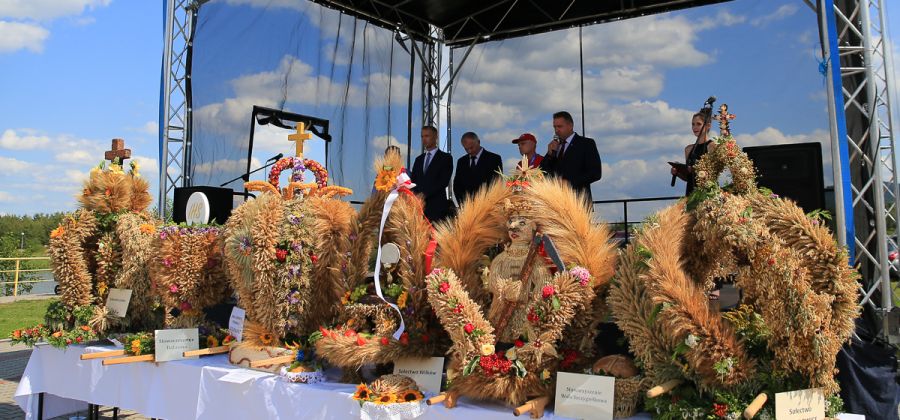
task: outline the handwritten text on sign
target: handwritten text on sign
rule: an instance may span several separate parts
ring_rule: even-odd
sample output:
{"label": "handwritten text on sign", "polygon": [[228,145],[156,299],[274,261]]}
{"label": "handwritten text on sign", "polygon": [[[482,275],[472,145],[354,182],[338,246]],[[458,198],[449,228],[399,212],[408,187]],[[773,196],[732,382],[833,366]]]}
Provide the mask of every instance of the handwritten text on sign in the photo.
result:
{"label": "handwritten text on sign", "polygon": [[566,417],[595,419],[602,420],[613,420],[615,379],[614,377],[579,374],[559,372],[557,376],[555,407],[555,414]]}
{"label": "handwritten text on sign", "polygon": [[192,329],[178,329],[156,330],[154,335],[155,339],[155,361],[160,362],[185,359],[183,352],[199,349],[198,329],[194,328]]}
{"label": "handwritten text on sign", "polygon": [[821,389],[809,389],[804,390],[780,393],[775,394],[775,407],[777,420],[821,420],[825,418],[825,404],[824,395]]}
{"label": "handwritten text on sign", "polygon": [[412,359],[403,359],[395,362],[393,374],[405,375],[416,381],[421,391],[433,394],[440,394],[440,388],[443,371],[444,357],[430,357],[432,358]]}

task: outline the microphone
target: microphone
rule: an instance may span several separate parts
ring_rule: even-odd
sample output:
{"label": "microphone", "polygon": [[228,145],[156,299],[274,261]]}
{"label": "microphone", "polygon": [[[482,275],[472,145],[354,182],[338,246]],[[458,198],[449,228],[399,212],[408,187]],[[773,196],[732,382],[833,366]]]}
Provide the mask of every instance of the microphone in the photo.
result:
{"label": "microphone", "polygon": [[268,159],[266,162],[270,162],[279,160],[284,157],[283,153],[280,153]]}
{"label": "microphone", "polygon": [[706,101],[704,104],[705,105],[712,105],[717,100],[716,96],[710,96]]}
{"label": "microphone", "polygon": [[[557,149],[553,150],[551,156],[555,158],[556,157],[558,156],[559,152],[559,147],[558,145]],[[558,144],[560,139],[558,135],[554,135],[552,141],[556,141]]]}

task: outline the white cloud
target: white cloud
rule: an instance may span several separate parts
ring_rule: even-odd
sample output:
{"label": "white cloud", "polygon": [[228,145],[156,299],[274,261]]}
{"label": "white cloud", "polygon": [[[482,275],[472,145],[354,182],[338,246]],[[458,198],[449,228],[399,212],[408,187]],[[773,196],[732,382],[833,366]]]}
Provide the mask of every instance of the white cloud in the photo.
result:
{"label": "white cloud", "polygon": [[32,165],[30,163],[12,158],[0,156],[0,165],[5,173],[13,173],[22,172],[26,170],[31,168]]}
{"label": "white cloud", "polygon": [[142,126],[136,129],[136,131],[146,134],[156,136],[159,132],[159,125],[157,121],[148,121]]}
{"label": "white cloud", "polygon": [[111,0],[5,0],[0,3],[0,17],[4,17],[16,19],[50,20],[66,16],[79,15],[87,9],[93,9],[106,6],[110,4]]}
{"label": "white cloud", "polygon": [[784,19],[795,14],[799,10],[799,6],[793,3],[789,3],[781,6],[771,13],[754,19],[750,23],[755,26],[763,27],[773,22]]}
{"label": "white cloud", "polygon": [[39,135],[36,130],[28,129],[20,129],[16,130],[10,129],[6,129],[0,136],[0,148],[15,150],[27,150],[41,148],[50,144],[50,138],[45,135]]}
{"label": "white cloud", "polygon": [[19,201],[19,197],[15,195],[8,192],[2,191],[0,191],[0,202],[9,203]]}
{"label": "white cloud", "polygon": [[49,36],[48,30],[36,24],[28,23],[4,21],[0,21],[0,53],[9,53],[24,49],[39,53],[43,51],[45,41]]}

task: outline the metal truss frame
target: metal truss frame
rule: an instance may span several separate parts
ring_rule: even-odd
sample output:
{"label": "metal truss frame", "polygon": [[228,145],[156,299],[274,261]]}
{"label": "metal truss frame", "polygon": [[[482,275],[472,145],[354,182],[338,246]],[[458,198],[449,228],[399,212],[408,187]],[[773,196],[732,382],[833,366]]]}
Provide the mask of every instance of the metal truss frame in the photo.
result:
{"label": "metal truss frame", "polygon": [[[891,95],[894,87],[893,64],[889,40],[886,34],[884,0],[820,0],[817,6],[823,34],[823,51],[831,82],[828,88],[834,157],[838,236],[843,245],[847,246],[853,266],[858,268],[863,277],[859,287],[861,305],[877,314],[881,323],[880,338],[897,342],[897,332],[889,329],[889,314],[894,306],[890,280],[898,268],[889,262],[888,251],[898,249],[897,222],[900,218],[900,209],[897,205],[898,183]],[[889,234],[889,223],[893,225],[895,231]],[[808,0],[803,0],[815,8]]]}
{"label": "metal truss frame", "polygon": [[190,151],[190,91],[189,86],[190,70],[190,51],[193,35],[193,28],[200,2],[187,0],[168,0],[166,6],[165,39],[162,81],[163,95],[161,107],[160,142],[160,155],[159,216],[165,219],[172,216],[167,211],[170,198],[174,193],[174,188],[190,184],[188,167]]}

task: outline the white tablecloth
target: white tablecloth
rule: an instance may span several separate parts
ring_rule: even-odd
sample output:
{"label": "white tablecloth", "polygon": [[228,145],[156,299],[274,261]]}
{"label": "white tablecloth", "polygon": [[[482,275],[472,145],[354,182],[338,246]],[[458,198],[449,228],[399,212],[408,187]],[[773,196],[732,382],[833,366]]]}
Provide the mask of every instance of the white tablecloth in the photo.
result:
{"label": "white tablecloth", "polygon": [[[46,392],[44,411],[45,418],[85,409],[84,402],[136,411],[146,416],[171,420],[196,419],[351,419],[360,417],[360,405],[351,398],[355,386],[329,382],[310,385],[288,383],[275,376],[264,376],[241,383],[226,382],[219,379],[230,372],[241,369],[228,364],[226,355],[209,356],[194,360],[102,366],[101,360],[79,360],[81,353],[110,350],[102,347],[71,347],[65,351],[46,346],[38,346],[34,350],[16,392],[15,401],[26,413],[26,419],[35,419],[37,412],[37,393]],[[480,401],[477,406],[464,398],[455,409],[447,409],[440,405],[428,407],[423,419],[512,419],[512,408]],[[548,412],[544,417],[549,420],[559,418]],[[635,419],[650,419],[645,413]]]}

